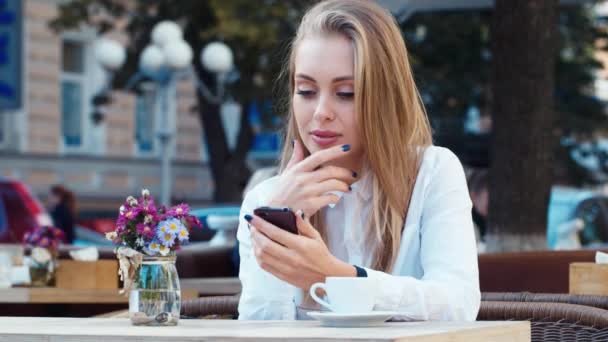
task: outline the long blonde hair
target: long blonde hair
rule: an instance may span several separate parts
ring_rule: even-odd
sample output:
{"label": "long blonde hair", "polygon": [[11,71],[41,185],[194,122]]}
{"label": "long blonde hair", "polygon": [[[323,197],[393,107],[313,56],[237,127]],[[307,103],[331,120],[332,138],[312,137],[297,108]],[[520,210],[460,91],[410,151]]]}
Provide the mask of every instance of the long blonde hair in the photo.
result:
{"label": "long blonde hair", "polygon": [[[295,139],[302,141],[298,131],[291,102],[294,90],[295,52],[302,40],[313,35],[341,34],[351,41],[354,49],[354,78],[356,118],[360,128],[359,134],[364,150],[366,162],[370,168],[372,180],[372,209],[365,227],[366,244],[372,252],[370,266],[375,269],[390,272],[399,249],[403,227],[424,149],[432,143],[431,131],[427,116],[413,77],[405,44],[395,19],[384,9],[372,1],[364,0],[331,0],[318,3],[305,14],[293,41],[284,74],[289,76],[288,122],[285,141],[289,142]],[[327,235],[321,210],[310,219],[325,239]],[[286,143],[282,152],[280,169],[283,171],[293,152],[292,143]]]}

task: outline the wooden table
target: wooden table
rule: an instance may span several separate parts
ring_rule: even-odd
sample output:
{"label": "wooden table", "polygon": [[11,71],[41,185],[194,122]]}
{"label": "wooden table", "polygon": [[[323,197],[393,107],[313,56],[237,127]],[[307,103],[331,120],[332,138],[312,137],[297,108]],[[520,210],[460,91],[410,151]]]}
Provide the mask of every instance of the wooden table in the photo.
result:
{"label": "wooden table", "polygon": [[[128,297],[120,294],[118,289],[68,289],[50,288],[18,288],[0,289],[0,303],[40,304],[57,304],[61,303],[72,304],[119,304],[128,303]],[[198,298],[198,290],[184,288],[182,291],[182,299],[188,299]]]}
{"label": "wooden table", "polygon": [[180,320],[179,325],[175,327],[141,327],[131,326],[128,319],[11,317],[0,317],[0,342],[59,341],[105,342],[132,341],[161,342],[218,340],[227,341],[277,341],[281,340],[320,341],[342,340],[361,341],[423,341],[427,342],[440,341],[462,342],[491,341],[499,342],[504,341],[521,342],[531,340],[530,322],[431,322],[385,323],[379,327],[356,328],[335,328],[321,327],[318,321],[247,321],[225,320]]}

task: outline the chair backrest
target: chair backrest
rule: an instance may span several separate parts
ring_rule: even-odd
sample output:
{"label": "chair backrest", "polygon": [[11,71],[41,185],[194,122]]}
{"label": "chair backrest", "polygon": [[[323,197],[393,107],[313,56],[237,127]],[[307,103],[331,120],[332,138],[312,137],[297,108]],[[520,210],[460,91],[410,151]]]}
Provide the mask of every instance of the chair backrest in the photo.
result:
{"label": "chair backrest", "polygon": [[522,302],[482,301],[477,320],[482,321],[527,320],[531,321],[531,335],[533,342],[604,341],[608,340],[608,311],[601,309],[580,305],[558,303]]}
{"label": "chair backrest", "polygon": [[238,303],[240,298],[240,294],[230,296],[221,296],[205,297],[189,300],[183,300],[181,303],[181,315],[190,318],[211,318],[216,317],[227,318],[231,318],[235,319],[238,318]]}
{"label": "chair backrest", "polygon": [[482,301],[495,301],[518,302],[535,302],[556,303],[575,304],[588,306],[608,310],[608,296],[588,295],[577,295],[565,294],[543,293],[519,292],[507,292],[503,293],[497,292],[482,292]]}

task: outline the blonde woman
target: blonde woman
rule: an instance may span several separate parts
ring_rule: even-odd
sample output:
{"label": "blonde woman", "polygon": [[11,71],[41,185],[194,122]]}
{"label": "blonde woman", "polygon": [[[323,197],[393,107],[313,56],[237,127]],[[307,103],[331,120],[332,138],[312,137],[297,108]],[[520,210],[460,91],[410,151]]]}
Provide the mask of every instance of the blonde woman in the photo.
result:
{"label": "blonde woman", "polygon": [[[341,277],[367,276],[375,282],[375,292],[361,295],[373,296],[376,310],[398,311],[404,319],[441,320],[475,320],[480,303],[476,246],[471,215],[471,203],[462,166],[456,156],[447,149],[432,146],[430,126],[414,81],[403,39],[392,16],[372,1],[336,0],[318,3],[304,16],[292,45],[288,65],[290,101],[286,141],[294,141],[284,147],[279,175],[261,183],[247,194],[242,206],[242,217],[238,231],[241,258],[240,277],[243,286],[239,307],[239,319],[289,319],[304,318],[302,310],[315,309],[307,293],[311,285],[330,276]],[[261,206],[291,207],[295,212],[299,234],[289,233],[254,215],[253,210]]]}

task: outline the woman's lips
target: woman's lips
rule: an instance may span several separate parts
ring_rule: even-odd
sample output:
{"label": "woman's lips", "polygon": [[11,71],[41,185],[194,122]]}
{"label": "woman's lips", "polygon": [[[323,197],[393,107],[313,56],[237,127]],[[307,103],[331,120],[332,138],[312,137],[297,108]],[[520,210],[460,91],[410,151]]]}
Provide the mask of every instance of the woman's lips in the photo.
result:
{"label": "woman's lips", "polygon": [[312,139],[315,143],[321,147],[326,147],[334,144],[339,140],[340,136],[339,134],[334,132],[328,131],[312,131],[311,134]]}

